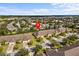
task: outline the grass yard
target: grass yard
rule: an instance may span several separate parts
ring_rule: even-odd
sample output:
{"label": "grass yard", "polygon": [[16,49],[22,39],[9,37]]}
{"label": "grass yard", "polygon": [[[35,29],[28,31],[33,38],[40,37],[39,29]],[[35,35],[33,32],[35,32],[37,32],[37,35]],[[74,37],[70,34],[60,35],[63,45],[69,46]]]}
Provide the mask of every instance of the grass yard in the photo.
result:
{"label": "grass yard", "polygon": [[13,51],[21,49],[23,46],[22,42],[16,42],[14,46]]}
{"label": "grass yard", "polygon": [[6,45],[1,45],[0,48],[0,55],[5,55],[6,53],[6,49],[8,48],[8,44],[4,44]]}

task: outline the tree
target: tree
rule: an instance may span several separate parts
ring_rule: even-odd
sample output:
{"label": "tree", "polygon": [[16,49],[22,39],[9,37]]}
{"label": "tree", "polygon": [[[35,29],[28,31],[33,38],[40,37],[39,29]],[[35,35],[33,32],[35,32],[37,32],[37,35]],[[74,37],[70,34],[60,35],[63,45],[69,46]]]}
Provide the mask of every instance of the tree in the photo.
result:
{"label": "tree", "polygon": [[71,35],[73,36],[69,36],[68,38],[71,42],[72,44],[76,42],[78,38],[76,35]]}
{"label": "tree", "polygon": [[75,35],[71,35],[73,36],[70,36],[66,38],[63,39],[63,42],[61,42],[62,45],[66,45],[70,46],[70,45],[75,43],[76,42],[78,37]]}
{"label": "tree", "polygon": [[34,48],[35,52],[35,55],[40,56],[44,55],[45,49],[42,49],[44,48],[40,45],[36,45],[35,50]]}
{"label": "tree", "polygon": [[19,50],[15,55],[16,56],[28,56],[29,55],[29,51],[23,48]]}
{"label": "tree", "polygon": [[74,30],[76,26],[77,25],[72,25],[69,27],[73,29],[71,30],[74,31]]}
{"label": "tree", "polygon": [[76,25],[75,24],[68,24],[64,26],[67,28],[71,28],[72,30],[73,32],[74,30],[76,27]]}
{"label": "tree", "polygon": [[66,32],[62,32],[58,35],[65,36],[66,36]]}
{"label": "tree", "polygon": [[6,45],[6,41],[4,40],[0,42],[2,46],[3,45]]}
{"label": "tree", "polygon": [[21,45],[22,41],[18,40],[17,40],[13,48],[15,50],[17,50],[21,48]]}
{"label": "tree", "polygon": [[0,28],[0,35],[6,35],[7,33],[7,29],[3,28]]}
{"label": "tree", "polygon": [[33,45],[34,41],[32,39],[29,43],[28,41],[28,45],[31,46]]}
{"label": "tree", "polygon": [[51,46],[56,49],[60,49],[62,46],[55,41],[56,40],[51,40]]}
{"label": "tree", "polygon": [[47,37],[48,40],[51,40],[52,38],[52,36]]}
{"label": "tree", "polygon": [[41,43],[45,42],[42,40],[44,39],[40,37],[36,39],[37,42]]}
{"label": "tree", "polygon": [[13,48],[15,50],[19,49],[19,47],[17,43]]}
{"label": "tree", "polygon": [[30,31],[33,32],[37,31],[33,28],[35,27],[33,25],[31,28],[30,26]]}

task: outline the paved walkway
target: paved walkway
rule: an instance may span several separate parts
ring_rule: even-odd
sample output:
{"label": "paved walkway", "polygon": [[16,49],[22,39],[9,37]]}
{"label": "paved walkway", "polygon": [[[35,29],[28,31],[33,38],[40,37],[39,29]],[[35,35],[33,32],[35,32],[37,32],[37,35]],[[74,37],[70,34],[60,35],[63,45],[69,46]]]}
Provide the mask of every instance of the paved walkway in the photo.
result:
{"label": "paved walkway", "polygon": [[14,42],[10,43],[9,44],[6,52],[8,53],[12,53],[13,49],[13,48],[15,44]]}

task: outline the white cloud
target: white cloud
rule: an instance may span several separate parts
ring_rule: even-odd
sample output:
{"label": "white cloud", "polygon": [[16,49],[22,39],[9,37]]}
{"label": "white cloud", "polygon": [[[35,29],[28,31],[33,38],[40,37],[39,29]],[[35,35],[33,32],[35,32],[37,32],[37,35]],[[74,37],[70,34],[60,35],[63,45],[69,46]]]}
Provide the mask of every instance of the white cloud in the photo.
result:
{"label": "white cloud", "polygon": [[53,6],[55,6],[56,11],[58,8],[60,13],[61,11],[61,14],[73,14],[77,15],[75,14],[79,15],[79,3],[59,3],[55,4],[50,4]]}
{"label": "white cloud", "polygon": [[50,9],[42,9],[44,8],[40,9],[34,9],[28,10],[24,10],[20,9],[22,10],[16,8],[12,9],[13,8],[1,7],[0,8],[0,14],[4,15],[2,14],[6,15],[4,14],[9,15],[43,15],[50,14],[51,13]]}
{"label": "white cloud", "polygon": [[71,3],[65,4],[67,3],[63,4],[65,3],[57,4],[59,3],[53,3],[55,4],[51,4],[50,8],[51,7],[50,9],[44,8],[37,9],[37,8],[29,10],[26,10],[15,8],[4,7],[0,6],[0,15],[61,15],[64,14],[62,15],[66,14],[65,15],[69,14],[67,15],[72,14],[77,14],[78,16],[79,12],[79,4],[69,4]]}

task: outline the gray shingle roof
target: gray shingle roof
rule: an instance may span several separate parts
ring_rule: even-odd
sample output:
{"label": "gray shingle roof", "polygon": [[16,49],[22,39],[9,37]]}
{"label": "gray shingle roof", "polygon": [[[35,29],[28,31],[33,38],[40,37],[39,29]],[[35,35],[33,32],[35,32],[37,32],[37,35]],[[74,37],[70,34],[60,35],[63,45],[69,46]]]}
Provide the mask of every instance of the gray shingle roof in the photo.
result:
{"label": "gray shingle roof", "polygon": [[9,42],[13,42],[17,40],[24,40],[25,41],[30,39],[30,35],[28,34],[17,34],[19,35],[14,35],[4,36],[0,36],[0,41],[5,40]]}
{"label": "gray shingle roof", "polygon": [[57,33],[66,31],[65,30],[64,28],[63,28],[61,29],[56,29],[44,30],[34,33],[35,36],[37,37],[44,36],[48,34],[54,34],[52,33],[56,31]]}

